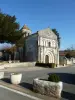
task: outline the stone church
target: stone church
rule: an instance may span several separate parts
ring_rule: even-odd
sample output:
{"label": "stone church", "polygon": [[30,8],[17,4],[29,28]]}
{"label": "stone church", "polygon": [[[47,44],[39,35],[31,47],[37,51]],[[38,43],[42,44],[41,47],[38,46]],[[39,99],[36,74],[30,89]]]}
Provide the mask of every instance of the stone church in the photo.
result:
{"label": "stone church", "polygon": [[53,34],[53,32],[49,27],[42,30],[37,31],[36,33],[32,34],[32,32],[25,24],[22,29],[23,34],[24,32],[25,41],[24,46],[25,50],[24,48],[24,55],[23,53],[25,60],[26,61],[33,62],[48,63],[54,63],[58,65],[59,65],[59,50],[57,36],[54,32]]}

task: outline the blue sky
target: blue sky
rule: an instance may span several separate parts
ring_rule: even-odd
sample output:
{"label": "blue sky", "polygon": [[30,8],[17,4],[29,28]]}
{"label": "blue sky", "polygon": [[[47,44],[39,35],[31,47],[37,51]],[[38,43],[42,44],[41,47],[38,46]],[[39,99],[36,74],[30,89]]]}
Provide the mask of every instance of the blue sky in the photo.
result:
{"label": "blue sky", "polygon": [[56,28],[60,34],[61,40],[61,49],[65,49],[72,46],[73,45],[75,45],[75,0],[1,0],[0,3],[0,7],[2,11],[2,12],[7,13],[11,15],[15,15],[17,18],[18,23],[19,21],[21,28],[24,24],[28,25],[28,27],[33,31],[31,32],[36,32],[38,30],[43,29],[47,27],[54,28]]}

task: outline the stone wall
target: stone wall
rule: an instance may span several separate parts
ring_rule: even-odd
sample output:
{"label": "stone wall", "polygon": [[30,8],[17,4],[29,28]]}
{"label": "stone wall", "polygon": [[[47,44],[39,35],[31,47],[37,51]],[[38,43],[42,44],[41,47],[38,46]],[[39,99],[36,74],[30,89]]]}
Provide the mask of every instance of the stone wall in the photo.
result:
{"label": "stone wall", "polygon": [[69,58],[64,57],[60,57],[60,65],[65,65],[63,64],[67,65],[71,65],[75,63],[75,58],[67,59]]}
{"label": "stone wall", "polygon": [[21,63],[9,63],[2,65],[1,64],[1,68],[6,68],[19,67],[34,67],[35,66],[35,62],[25,62]]}
{"label": "stone wall", "polygon": [[[0,74],[0,79],[4,78],[4,72],[1,71]],[[4,68],[4,66],[0,66],[0,70],[3,70]]]}
{"label": "stone wall", "polygon": [[37,34],[35,34],[30,36],[26,39],[25,43],[26,41],[25,45],[26,45],[25,51],[25,55],[26,61],[33,61],[31,62],[36,61],[37,61],[37,45],[38,47],[37,40],[38,42]]}

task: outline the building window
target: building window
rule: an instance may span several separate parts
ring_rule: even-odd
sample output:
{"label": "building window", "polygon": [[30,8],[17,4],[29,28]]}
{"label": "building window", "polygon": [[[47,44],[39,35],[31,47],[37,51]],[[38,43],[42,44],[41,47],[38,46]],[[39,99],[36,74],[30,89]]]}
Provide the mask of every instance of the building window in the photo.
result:
{"label": "building window", "polygon": [[51,43],[49,42],[48,41],[48,46],[51,47]]}
{"label": "building window", "polygon": [[53,43],[53,47],[55,47],[55,41],[53,41],[52,45]]}

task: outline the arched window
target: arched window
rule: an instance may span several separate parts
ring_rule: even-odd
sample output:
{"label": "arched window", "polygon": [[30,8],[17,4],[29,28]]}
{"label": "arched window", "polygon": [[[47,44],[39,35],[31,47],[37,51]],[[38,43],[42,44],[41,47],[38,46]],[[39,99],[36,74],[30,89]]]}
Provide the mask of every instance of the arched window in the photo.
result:
{"label": "arched window", "polygon": [[49,42],[48,41],[48,46],[51,47],[51,43]]}
{"label": "arched window", "polygon": [[52,42],[53,47],[55,47],[55,41]]}

